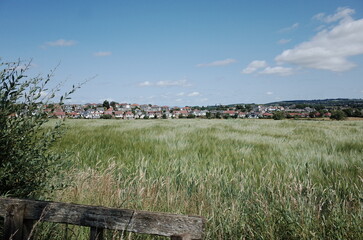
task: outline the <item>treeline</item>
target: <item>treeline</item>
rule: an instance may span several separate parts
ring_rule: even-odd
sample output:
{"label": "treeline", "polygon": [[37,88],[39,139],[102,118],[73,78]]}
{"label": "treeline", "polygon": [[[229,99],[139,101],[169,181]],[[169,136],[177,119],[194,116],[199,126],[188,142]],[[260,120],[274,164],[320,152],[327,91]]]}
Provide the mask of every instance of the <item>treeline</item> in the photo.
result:
{"label": "treeline", "polygon": [[307,100],[298,100],[284,101],[268,103],[267,105],[272,105],[289,106],[296,105],[297,109],[299,105],[301,108],[308,107],[316,108],[320,106],[320,107],[324,108],[339,107],[349,107],[354,108],[363,109],[363,99],[355,99],[340,98],[336,99],[327,99]]}

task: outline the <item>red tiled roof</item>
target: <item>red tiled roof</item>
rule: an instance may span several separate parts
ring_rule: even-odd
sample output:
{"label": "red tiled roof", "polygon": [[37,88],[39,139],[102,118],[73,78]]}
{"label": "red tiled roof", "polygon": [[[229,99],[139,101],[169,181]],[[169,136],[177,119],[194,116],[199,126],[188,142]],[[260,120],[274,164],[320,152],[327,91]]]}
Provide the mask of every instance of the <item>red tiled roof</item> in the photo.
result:
{"label": "red tiled roof", "polygon": [[64,112],[54,112],[53,115],[58,116],[64,116],[67,114]]}

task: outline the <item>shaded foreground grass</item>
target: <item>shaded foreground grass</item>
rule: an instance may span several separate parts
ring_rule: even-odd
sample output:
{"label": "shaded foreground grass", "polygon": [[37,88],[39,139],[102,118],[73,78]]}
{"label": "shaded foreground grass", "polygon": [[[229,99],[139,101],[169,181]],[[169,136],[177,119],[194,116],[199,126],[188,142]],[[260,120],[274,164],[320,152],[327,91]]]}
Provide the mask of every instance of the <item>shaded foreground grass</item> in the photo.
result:
{"label": "shaded foreground grass", "polygon": [[[68,131],[64,138],[58,143],[54,150],[68,153],[72,164],[60,179],[53,180],[66,182],[69,186],[51,196],[52,200],[87,204],[204,216],[207,220],[206,239],[363,239],[363,121],[348,122],[284,121],[258,120],[186,120],[153,120],[131,121],[103,120],[66,120]],[[86,230],[79,228],[77,238],[87,239]],[[143,239],[148,237],[128,235],[128,239]]]}

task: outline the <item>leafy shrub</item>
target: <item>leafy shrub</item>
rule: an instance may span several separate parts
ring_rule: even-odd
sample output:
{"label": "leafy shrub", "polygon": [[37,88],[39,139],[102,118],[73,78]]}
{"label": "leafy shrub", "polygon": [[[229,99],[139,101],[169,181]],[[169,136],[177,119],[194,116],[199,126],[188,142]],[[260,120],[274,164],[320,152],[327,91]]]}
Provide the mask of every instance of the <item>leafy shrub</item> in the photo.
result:
{"label": "leafy shrub", "polygon": [[112,117],[112,115],[108,114],[104,114],[99,117],[102,119],[111,119]]}
{"label": "leafy shrub", "polygon": [[285,118],[285,116],[284,112],[279,111],[275,111],[273,114],[273,117],[271,117],[275,120],[281,120]]}
{"label": "leafy shrub", "polygon": [[[55,94],[59,89],[48,90],[47,86],[53,74],[53,71],[45,77],[38,76],[31,78],[26,76],[25,73],[29,68],[29,63],[24,67],[20,61],[13,63],[0,63],[0,174],[0,195],[6,195],[20,197],[33,197],[38,195],[45,190],[46,180],[56,172],[58,163],[60,162],[60,156],[49,151],[52,144],[61,136],[62,130],[62,125],[60,121],[53,126],[44,125],[48,120],[47,113],[45,110],[46,104],[55,98]],[[78,87],[74,87],[71,91],[60,98],[58,105],[62,104],[63,99],[66,99]]]}
{"label": "leafy shrub", "polygon": [[337,111],[333,111],[331,114],[330,118],[336,120],[345,120],[346,118],[346,116],[345,112],[344,112],[340,110],[335,110]]}

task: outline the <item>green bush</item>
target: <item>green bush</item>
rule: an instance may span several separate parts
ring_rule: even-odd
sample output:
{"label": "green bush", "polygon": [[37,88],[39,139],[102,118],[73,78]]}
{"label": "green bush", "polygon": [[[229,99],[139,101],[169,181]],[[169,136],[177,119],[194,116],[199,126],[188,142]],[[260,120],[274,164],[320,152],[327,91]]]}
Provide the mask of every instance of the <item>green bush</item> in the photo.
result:
{"label": "green bush", "polygon": [[344,112],[340,110],[335,110],[337,111],[333,111],[331,114],[330,118],[336,120],[345,120],[347,116],[346,116],[345,112]]}
{"label": "green bush", "polygon": [[111,119],[112,117],[112,115],[108,114],[104,114],[99,117],[102,119]]}
{"label": "green bush", "polygon": [[275,111],[273,114],[272,118],[275,120],[281,120],[285,118],[285,116],[284,112],[279,111]]}
{"label": "green bush", "polygon": [[[29,68],[30,63],[24,67],[20,61],[13,63],[0,63],[0,154],[0,195],[4,195],[20,197],[33,197],[37,196],[46,189],[47,179],[54,175],[60,162],[60,158],[59,154],[52,153],[49,149],[54,142],[61,136],[61,122],[58,122],[54,125],[44,125],[49,119],[45,110],[46,104],[55,98],[55,94],[59,89],[48,90],[47,86],[53,74],[53,71],[45,77],[38,76],[32,78],[24,75]],[[75,91],[75,86],[71,91],[60,98],[58,104],[62,104],[63,99],[66,99],[68,95]]]}

